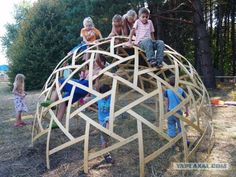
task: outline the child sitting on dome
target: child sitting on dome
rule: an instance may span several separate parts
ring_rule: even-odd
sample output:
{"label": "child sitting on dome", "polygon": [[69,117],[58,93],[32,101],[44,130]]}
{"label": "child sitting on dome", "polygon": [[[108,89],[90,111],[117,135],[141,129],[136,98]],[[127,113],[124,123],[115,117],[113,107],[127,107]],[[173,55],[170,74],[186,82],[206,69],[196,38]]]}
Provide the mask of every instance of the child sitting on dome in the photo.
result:
{"label": "child sitting on dome", "polygon": [[[149,18],[150,14],[149,10],[144,7],[139,10],[139,19],[136,20],[132,29],[130,33],[129,40],[127,44],[128,46],[132,46],[132,38],[135,34],[136,36],[134,44],[138,46],[144,50],[146,54],[148,61],[153,68],[155,66],[159,68],[163,67],[162,63],[164,54],[164,42],[161,40],[155,40],[154,35],[154,27],[152,22]],[[157,50],[156,57],[155,54],[155,50]]]}

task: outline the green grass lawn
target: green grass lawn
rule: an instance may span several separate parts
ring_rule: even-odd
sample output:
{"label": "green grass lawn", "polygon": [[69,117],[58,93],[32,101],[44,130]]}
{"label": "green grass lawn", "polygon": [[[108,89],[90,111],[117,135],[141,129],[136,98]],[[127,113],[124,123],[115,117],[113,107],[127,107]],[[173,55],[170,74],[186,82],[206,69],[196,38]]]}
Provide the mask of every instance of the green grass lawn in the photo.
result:
{"label": "green grass lawn", "polygon": [[11,94],[11,89],[10,91],[9,83],[7,82],[0,82],[0,96],[5,96]]}

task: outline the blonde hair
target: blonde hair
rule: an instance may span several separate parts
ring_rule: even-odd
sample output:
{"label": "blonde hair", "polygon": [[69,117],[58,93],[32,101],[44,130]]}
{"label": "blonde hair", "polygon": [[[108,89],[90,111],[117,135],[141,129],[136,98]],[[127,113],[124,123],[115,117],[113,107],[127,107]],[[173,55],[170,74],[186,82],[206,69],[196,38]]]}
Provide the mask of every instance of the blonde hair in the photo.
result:
{"label": "blonde hair", "polygon": [[125,17],[134,17],[132,18],[137,19],[137,14],[134,10],[130,10],[126,12],[128,13],[125,14]]}
{"label": "blonde hair", "polygon": [[22,74],[17,74],[15,78],[14,85],[14,89],[20,92],[23,92],[24,90],[25,83],[24,85],[25,76]]}
{"label": "blonde hair", "polygon": [[93,21],[91,17],[86,17],[83,21],[83,25],[85,28],[86,24],[90,23],[88,24],[91,24],[94,28],[94,24]]}

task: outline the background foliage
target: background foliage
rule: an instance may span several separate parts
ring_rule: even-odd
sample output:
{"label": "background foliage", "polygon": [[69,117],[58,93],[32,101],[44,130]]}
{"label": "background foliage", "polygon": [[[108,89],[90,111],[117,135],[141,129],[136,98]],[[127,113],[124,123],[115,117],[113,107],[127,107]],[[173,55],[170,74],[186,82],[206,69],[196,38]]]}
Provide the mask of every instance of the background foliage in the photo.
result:
{"label": "background foliage", "polygon": [[[25,1],[15,7],[15,23],[6,25],[6,34],[0,38],[2,45],[5,49],[11,68],[9,73],[10,81],[12,81],[17,73],[22,73],[26,75],[26,88],[29,90],[42,88],[47,78],[60,60],[64,57],[71,48],[81,41],[80,30],[82,27],[82,22],[85,17],[91,16],[95,23],[95,25],[102,33],[103,37],[107,36],[111,29],[111,20],[114,14],[119,14],[123,15],[127,10],[132,9],[137,11],[147,3],[151,12],[151,18],[156,29],[156,37],[165,41],[165,43],[172,47],[189,59],[203,77],[214,77],[213,73],[201,72],[202,64],[201,60],[206,59],[198,55],[201,43],[204,43],[210,46],[210,51],[204,51],[209,53],[207,60],[214,66],[215,75],[235,75],[235,7],[234,0],[199,0],[195,2],[188,0],[127,0],[40,0],[32,5],[29,2]],[[196,9],[194,5],[196,2],[200,4],[202,8],[197,10],[200,18],[205,26],[203,30],[207,30],[207,36],[204,36],[209,40],[200,39],[199,35],[194,29],[194,25],[195,21],[193,19]],[[209,80],[211,83],[206,86],[210,87],[214,87],[214,80]],[[212,67],[211,65],[206,67]]]}

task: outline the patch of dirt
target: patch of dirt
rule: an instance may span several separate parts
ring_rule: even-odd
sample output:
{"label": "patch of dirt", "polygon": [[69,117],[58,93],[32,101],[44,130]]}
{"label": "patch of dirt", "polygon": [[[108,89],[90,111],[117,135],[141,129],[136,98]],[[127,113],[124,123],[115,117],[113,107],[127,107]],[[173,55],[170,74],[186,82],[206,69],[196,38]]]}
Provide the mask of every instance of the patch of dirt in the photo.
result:
{"label": "patch of dirt", "polygon": [[[31,124],[20,128],[14,128],[15,114],[13,104],[13,98],[6,83],[0,83],[0,165],[0,176],[6,177],[10,176],[25,177],[30,177],[34,176],[53,177],[63,176],[70,177],[139,177],[139,160],[137,148],[138,141],[135,141],[119,149],[112,152],[115,161],[114,165],[106,164],[103,157],[99,157],[89,162],[89,174],[83,174],[83,147],[82,143],[74,145],[53,155],[50,159],[51,169],[47,170],[45,161],[46,137],[41,138],[32,147],[31,140]],[[199,153],[198,160],[202,162],[215,163],[230,163],[230,169],[221,171],[217,170],[213,171],[179,171],[173,170],[171,160],[173,163],[180,154],[172,149],[168,150],[153,161],[147,164],[145,171],[146,176],[150,177],[173,176],[192,176],[207,177],[216,176],[222,177],[235,176],[236,172],[236,107],[213,107],[214,114],[213,121],[215,129],[215,144],[209,157],[206,153]],[[27,104],[29,108],[25,121],[30,124],[33,120],[31,115],[34,115],[37,101],[39,94],[39,92],[29,92],[26,99]],[[227,94],[236,88],[231,88],[212,91],[211,95],[220,97],[224,100],[230,100],[231,96]],[[93,128],[94,133],[91,139],[93,141],[99,143],[99,133]],[[64,141],[59,131],[55,130],[55,135],[54,139],[58,141]],[[145,132],[149,135],[149,139],[154,143],[149,146],[156,146],[158,141],[158,136],[157,140],[152,138],[151,132]],[[80,127],[78,127],[72,131],[78,132],[84,130]],[[123,121],[129,121],[124,119]]]}

